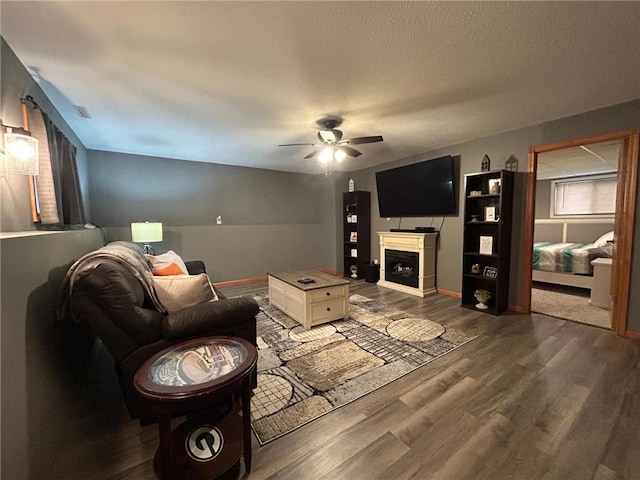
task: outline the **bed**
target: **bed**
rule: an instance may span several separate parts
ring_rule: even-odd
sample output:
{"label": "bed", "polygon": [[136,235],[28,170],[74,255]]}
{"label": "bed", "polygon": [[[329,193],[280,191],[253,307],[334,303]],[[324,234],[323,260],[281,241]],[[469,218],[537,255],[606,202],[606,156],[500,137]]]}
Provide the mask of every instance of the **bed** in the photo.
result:
{"label": "bed", "polygon": [[533,271],[532,280],[535,281],[591,289],[593,282],[593,266],[591,262],[597,258],[611,258],[612,248],[613,232],[608,232],[591,243],[543,242],[535,242],[533,246]]}

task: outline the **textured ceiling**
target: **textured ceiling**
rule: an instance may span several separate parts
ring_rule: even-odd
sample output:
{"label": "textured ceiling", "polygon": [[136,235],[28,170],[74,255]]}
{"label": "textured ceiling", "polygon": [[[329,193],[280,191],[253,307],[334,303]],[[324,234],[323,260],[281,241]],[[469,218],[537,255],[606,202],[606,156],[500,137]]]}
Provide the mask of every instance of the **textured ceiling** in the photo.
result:
{"label": "textured ceiling", "polygon": [[[340,170],[357,170],[469,140],[640,98],[640,2],[77,2],[17,2],[1,1],[1,33],[88,149],[102,150],[311,173],[322,171],[316,160],[303,160],[310,147],[277,147],[282,143],[315,142],[318,119],[328,115],[342,116],[344,136],[383,135],[385,142],[358,146],[363,156],[343,161]],[[92,118],[82,119],[72,105],[86,106]]]}

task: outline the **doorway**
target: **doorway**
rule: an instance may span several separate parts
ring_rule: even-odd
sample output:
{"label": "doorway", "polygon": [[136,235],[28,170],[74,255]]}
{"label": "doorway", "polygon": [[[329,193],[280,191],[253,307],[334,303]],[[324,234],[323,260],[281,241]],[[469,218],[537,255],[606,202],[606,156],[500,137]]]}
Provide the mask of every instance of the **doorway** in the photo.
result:
{"label": "doorway", "polygon": [[533,273],[536,196],[538,161],[544,154],[577,147],[617,141],[622,144],[618,163],[617,189],[614,224],[613,228],[610,297],[611,326],[619,335],[627,336],[627,319],[629,296],[629,284],[631,273],[631,257],[633,241],[633,228],[636,206],[637,184],[640,130],[633,129],[553,144],[530,148],[526,194],[524,246],[522,271],[524,276],[522,296],[523,300],[523,310],[527,313],[531,312]]}
{"label": "doorway", "polygon": [[610,293],[611,268],[613,260],[613,244],[618,164],[623,147],[623,140],[617,139],[608,141],[571,147],[540,153],[537,159],[531,303],[532,312],[560,318],[611,330]]}

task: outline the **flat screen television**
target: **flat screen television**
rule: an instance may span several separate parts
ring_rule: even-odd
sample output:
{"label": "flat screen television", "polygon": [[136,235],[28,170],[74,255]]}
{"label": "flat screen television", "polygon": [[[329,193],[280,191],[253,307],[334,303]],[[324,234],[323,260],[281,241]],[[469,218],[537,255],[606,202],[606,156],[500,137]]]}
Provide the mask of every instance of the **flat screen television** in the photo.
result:
{"label": "flat screen television", "polygon": [[376,172],[376,181],[380,217],[409,217],[438,216],[456,213],[456,201],[454,184],[455,170],[452,156],[446,156],[392,169]]}

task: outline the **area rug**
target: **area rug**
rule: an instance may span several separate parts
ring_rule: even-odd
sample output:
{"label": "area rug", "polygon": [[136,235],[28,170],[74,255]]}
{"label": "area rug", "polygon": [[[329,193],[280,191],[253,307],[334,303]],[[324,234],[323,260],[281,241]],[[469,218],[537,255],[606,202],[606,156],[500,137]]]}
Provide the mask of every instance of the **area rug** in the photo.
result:
{"label": "area rug", "polygon": [[252,399],[252,427],[261,446],[276,439],[323,415],[379,388],[395,380],[476,338],[459,330],[445,327],[441,324],[394,309],[372,299],[358,295],[350,295],[349,318],[317,326],[306,332],[298,323],[276,308],[269,305],[268,295],[254,295],[260,306],[257,322],[258,338],[258,384]]}
{"label": "area rug", "polygon": [[588,297],[552,291],[544,289],[532,288],[532,312],[582,323],[607,329],[611,329],[611,318],[609,310],[597,307],[591,305]]}

